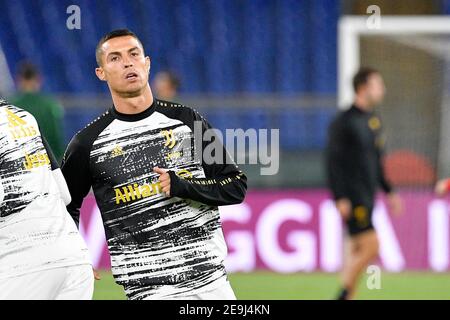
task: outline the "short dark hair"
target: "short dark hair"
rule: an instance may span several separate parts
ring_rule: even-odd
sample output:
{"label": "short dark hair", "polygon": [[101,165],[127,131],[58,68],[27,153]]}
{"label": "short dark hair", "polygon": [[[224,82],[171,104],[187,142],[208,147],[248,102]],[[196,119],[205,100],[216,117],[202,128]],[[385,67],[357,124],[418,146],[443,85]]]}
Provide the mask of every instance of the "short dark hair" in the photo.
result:
{"label": "short dark hair", "polygon": [[40,76],[40,72],[38,67],[34,64],[28,61],[24,61],[20,63],[19,62],[17,74],[19,78],[26,80],[30,80],[38,78]]}
{"label": "short dark hair", "polygon": [[365,85],[368,81],[369,77],[374,74],[379,74],[379,71],[373,68],[369,67],[361,67],[358,72],[357,72],[353,78],[353,87],[355,92],[357,92],[359,87],[362,85]]}
{"label": "short dark hair", "polygon": [[99,67],[101,64],[101,59],[102,51],[101,46],[107,41],[114,38],[118,37],[127,36],[131,36],[135,38],[140,44],[143,49],[143,47],[142,43],[135,33],[128,29],[117,29],[108,33],[101,38],[98,43],[96,47],[96,60]]}

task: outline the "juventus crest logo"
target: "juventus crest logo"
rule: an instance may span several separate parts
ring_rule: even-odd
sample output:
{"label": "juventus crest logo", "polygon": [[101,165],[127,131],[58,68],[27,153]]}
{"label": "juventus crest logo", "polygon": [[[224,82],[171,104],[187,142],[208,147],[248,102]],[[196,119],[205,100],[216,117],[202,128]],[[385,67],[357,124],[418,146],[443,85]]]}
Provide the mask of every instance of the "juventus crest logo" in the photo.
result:
{"label": "juventus crest logo", "polygon": [[175,146],[176,142],[175,135],[174,137],[173,130],[171,129],[169,130],[162,130],[161,133],[165,138],[166,140],[164,146],[165,146],[171,149]]}

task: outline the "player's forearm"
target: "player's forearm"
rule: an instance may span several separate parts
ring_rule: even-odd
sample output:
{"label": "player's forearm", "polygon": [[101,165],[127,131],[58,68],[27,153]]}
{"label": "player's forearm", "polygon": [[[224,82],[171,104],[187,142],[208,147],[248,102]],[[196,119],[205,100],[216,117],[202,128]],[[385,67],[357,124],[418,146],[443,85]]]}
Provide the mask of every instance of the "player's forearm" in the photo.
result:
{"label": "player's forearm", "polygon": [[64,176],[72,200],[67,207],[67,209],[78,227],[80,216],[80,209],[84,199],[88,194],[92,185],[89,167],[89,149],[78,141],[77,136],[75,136],[70,143],[67,149],[61,166],[61,170]]}
{"label": "player's forearm", "polygon": [[378,181],[380,186],[385,193],[388,194],[393,192],[393,188],[391,184],[388,180],[386,176],[386,174],[383,163],[383,150],[381,149],[379,150],[378,151],[377,159],[378,177],[379,177]]}
{"label": "player's forearm", "polygon": [[[90,179],[84,178],[78,178],[77,175],[73,172],[66,170],[69,168],[63,166],[62,172],[65,180],[70,199],[71,199],[70,203],[66,206],[69,213],[72,217],[78,227],[79,223],[80,213],[80,209],[84,199],[89,192],[90,188],[90,184],[86,182]],[[82,173],[78,173],[78,176],[83,177]]]}
{"label": "player's forearm", "polygon": [[383,177],[380,182],[381,187],[383,191],[387,194],[388,194],[393,192],[393,188],[391,184],[389,183],[385,177]]}
{"label": "player's forearm", "polygon": [[171,182],[171,195],[182,198],[197,201],[209,205],[216,206],[237,204],[242,202],[245,197],[247,186],[247,177],[241,172],[218,179],[201,179],[196,178],[192,179],[186,179],[178,177],[173,171],[169,171]]}
{"label": "player's forearm", "polygon": [[342,198],[348,198],[346,183],[346,172],[344,172],[344,166],[335,158],[333,159],[329,158],[328,161],[327,170],[328,182],[331,192],[335,201]]}
{"label": "player's forearm", "polygon": [[334,200],[338,200],[344,198],[349,198],[349,196],[347,190],[347,189],[343,183],[340,183],[336,181],[334,183],[330,183],[330,187],[332,195]]}
{"label": "player's forearm", "polygon": [[379,160],[378,170],[379,176],[379,184],[383,191],[387,194],[391,193],[393,192],[393,188],[391,184],[386,177],[385,171],[381,162],[381,160]]}

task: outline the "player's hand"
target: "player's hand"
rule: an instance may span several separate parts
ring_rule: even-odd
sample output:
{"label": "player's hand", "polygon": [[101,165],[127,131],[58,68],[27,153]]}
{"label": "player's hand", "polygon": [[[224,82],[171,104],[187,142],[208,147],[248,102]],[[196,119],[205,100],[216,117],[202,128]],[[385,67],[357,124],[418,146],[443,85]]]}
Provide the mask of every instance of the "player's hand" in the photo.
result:
{"label": "player's hand", "polygon": [[170,197],[170,176],[168,172],[167,174],[167,170],[159,168],[160,167],[154,167],[153,170],[156,173],[160,174],[159,178],[160,184],[162,191],[167,195],[165,196]]}
{"label": "player's hand", "polygon": [[335,204],[337,209],[341,216],[344,220],[348,220],[350,218],[352,207],[350,200],[346,198],[342,198],[337,200],[336,200]]}
{"label": "player's hand", "polygon": [[401,197],[396,193],[391,193],[387,195],[387,199],[389,210],[393,215],[400,215],[403,211],[403,205]]}
{"label": "player's hand", "polygon": [[93,268],[93,273],[95,281],[96,280],[100,280],[101,278],[100,273]]}
{"label": "player's hand", "polygon": [[440,196],[441,196],[445,195],[448,191],[449,181],[449,179],[443,179],[438,181],[435,187],[435,193]]}

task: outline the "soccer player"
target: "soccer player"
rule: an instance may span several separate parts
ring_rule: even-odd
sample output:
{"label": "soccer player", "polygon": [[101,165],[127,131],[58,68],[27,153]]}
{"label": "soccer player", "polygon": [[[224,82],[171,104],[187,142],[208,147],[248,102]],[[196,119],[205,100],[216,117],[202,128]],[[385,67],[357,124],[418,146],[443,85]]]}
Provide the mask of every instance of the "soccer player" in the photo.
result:
{"label": "soccer player", "polygon": [[385,87],[382,77],[378,71],[370,68],[361,68],[354,77],[353,82],[355,93],[355,99],[353,105],[346,111],[339,113],[330,126],[326,156],[327,172],[329,184],[337,209],[346,223],[350,239],[349,244],[350,251],[346,257],[342,275],[342,289],[337,299],[350,299],[354,297],[357,281],[360,274],[378,254],[379,246],[376,232],[372,223],[372,214],[377,189],[379,185],[387,195],[388,204],[391,212],[397,215],[401,210],[401,200],[385,177],[381,159],[384,141],[381,134],[381,121],[374,112],[374,107],[383,101],[385,93]]}
{"label": "soccer player", "polygon": [[[111,259],[112,271],[117,283],[123,286],[128,299],[235,299],[223,264],[227,250],[223,235],[217,206],[242,203],[246,192],[246,177],[233,162],[218,139],[214,139],[209,143],[197,135],[199,127],[203,133],[211,127],[194,109],[154,98],[148,82],[150,67],[150,58],[145,55],[141,41],[130,30],[122,29],[110,32],[99,41],[96,52],[97,65],[96,72],[99,79],[107,82],[114,105],[102,115],[74,136],[67,149],[63,160],[62,169],[73,200],[68,208],[74,219],[78,222],[82,201],[92,187],[104,224]],[[216,156],[222,154],[221,161],[212,162],[200,156],[213,142],[221,148],[215,148]]]}
{"label": "soccer player", "polygon": [[36,120],[31,114],[0,99],[0,276],[0,300],[9,299],[91,299],[93,292],[93,279],[92,268],[85,243],[79,234],[74,222],[65,207],[70,201],[70,194],[61,171],[46,142],[41,136]]}

